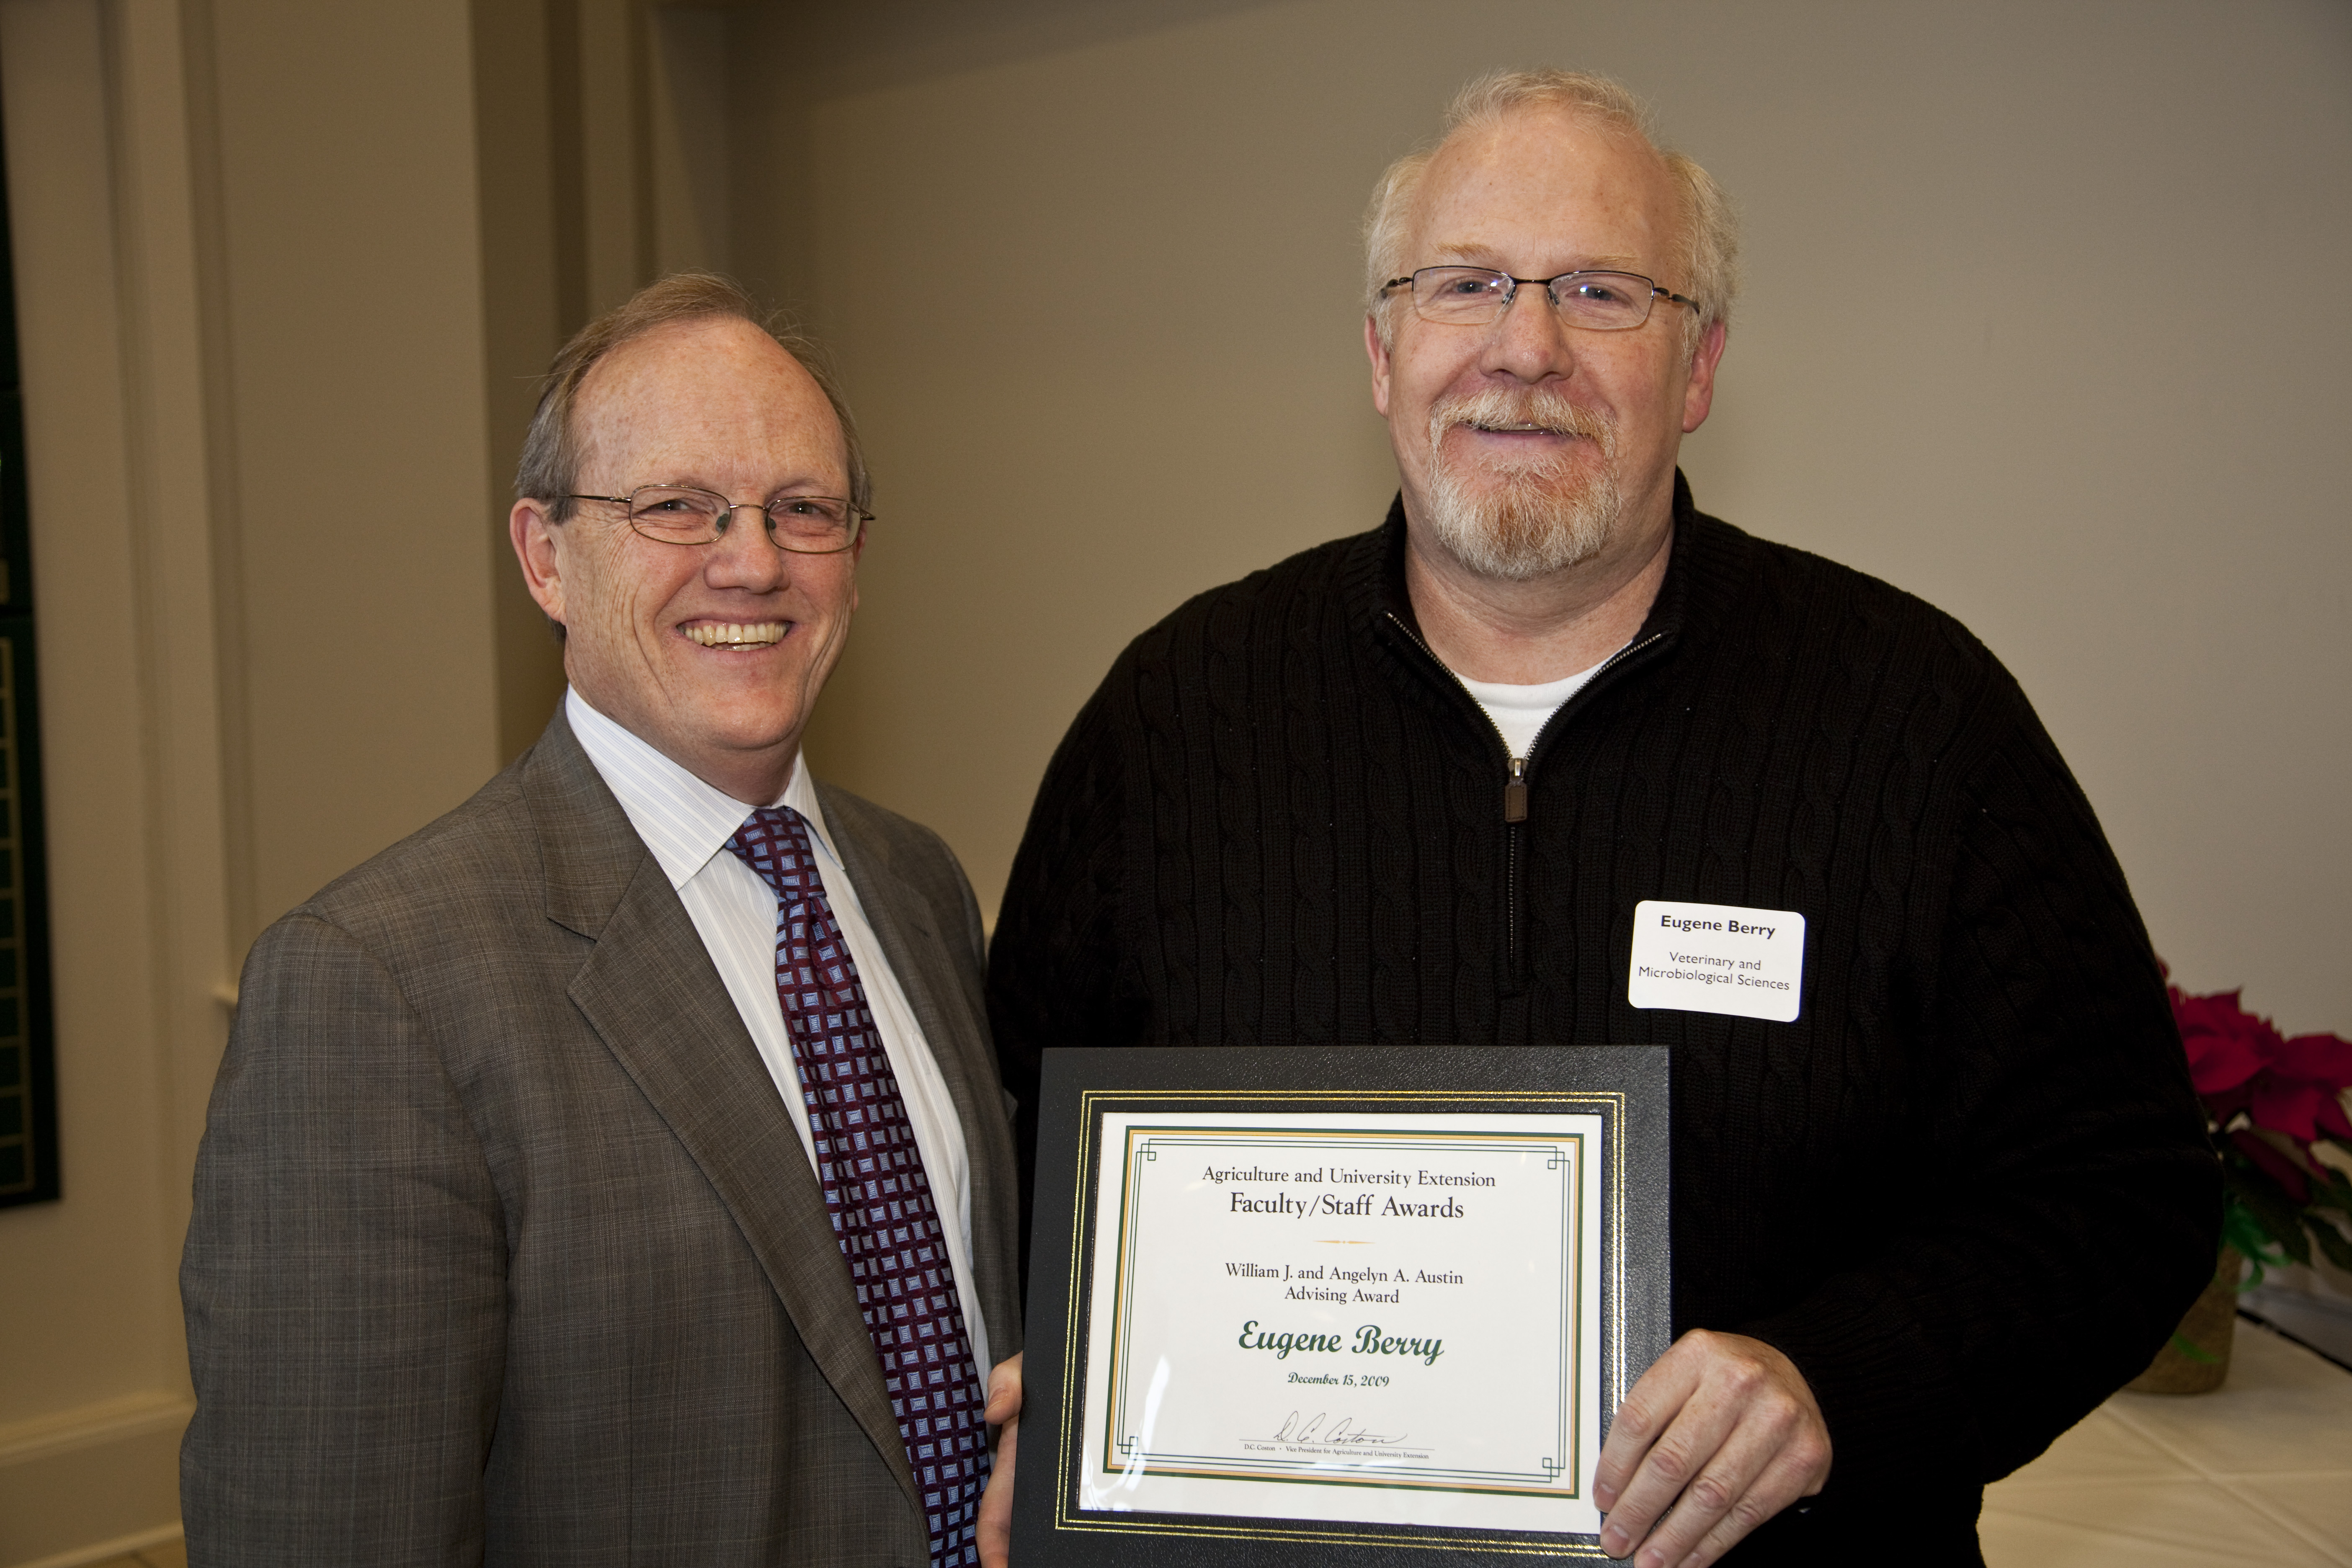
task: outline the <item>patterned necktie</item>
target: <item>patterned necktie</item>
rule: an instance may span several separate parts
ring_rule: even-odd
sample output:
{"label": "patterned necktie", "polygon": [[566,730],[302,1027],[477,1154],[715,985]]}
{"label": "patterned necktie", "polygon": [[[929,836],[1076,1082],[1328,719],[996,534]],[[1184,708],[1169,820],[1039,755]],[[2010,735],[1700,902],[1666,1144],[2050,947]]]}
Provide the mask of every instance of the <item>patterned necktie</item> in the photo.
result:
{"label": "patterned necktie", "polygon": [[933,1568],[978,1563],[974,1524],[990,1463],[982,1413],[984,1405],[945,1237],[898,1087],[856,967],[820,879],[804,819],[788,806],[756,810],[726,845],[771,887],[779,902],[775,975],[814,1144],[820,1184],[926,1505]]}

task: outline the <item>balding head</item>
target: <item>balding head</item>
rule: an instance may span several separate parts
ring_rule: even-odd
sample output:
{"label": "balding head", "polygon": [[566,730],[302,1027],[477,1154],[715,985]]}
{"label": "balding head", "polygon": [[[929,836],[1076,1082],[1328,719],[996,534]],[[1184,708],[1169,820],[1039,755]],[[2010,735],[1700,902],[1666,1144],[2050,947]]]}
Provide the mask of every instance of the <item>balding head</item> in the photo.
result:
{"label": "balding head", "polygon": [[551,367],[520,455],[515,488],[516,498],[550,501],[553,521],[568,519],[584,456],[584,436],[575,409],[581,388],[601,362],[635,340],[678,324],[707,320],[740,320],[769,336],[812,376],[828,402],[840,426],[850,500],[862,510],[871,510],[872,487],[855,420],[817,343],[758,310],[744,290],[730,279],[710,273],[685,272],[663,278],[582,329],[561,351]]}

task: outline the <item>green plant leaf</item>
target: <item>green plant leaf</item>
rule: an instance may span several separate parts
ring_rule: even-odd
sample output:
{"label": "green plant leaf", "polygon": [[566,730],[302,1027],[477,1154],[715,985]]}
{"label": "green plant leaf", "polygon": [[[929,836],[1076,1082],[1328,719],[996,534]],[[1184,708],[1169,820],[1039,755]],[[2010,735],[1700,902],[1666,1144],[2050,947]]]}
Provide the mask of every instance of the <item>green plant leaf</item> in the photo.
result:
{"label": "green plant leaf", "polygon": [[2232,1195],[2225,1203],[2221,1230],[2223,1242],[2246,1258],[2251,1266],[2250,1275],[2236,1287],[2241,1293],[2263,1284],[2266,1264],[2276,1268],[2288,1260],[2271,1240],[2250,1210]]}
{"label": "green plant leaf", "polygon": [[[2305,1235],[2303,1211],[2267,1175],[2252,1168],[2250,1162],[2240,1163],[2224,1162],[2224,1188],[2232,1208],[2242,1209],[2268,1246],[2262,1251],[2284,1253],[2284,1259],[2306,1265],[2310,1262],[2310,1244]],[[2273,1256],[2269,1260],[2274,1263],[2283,1260]]]}
{"label": "green plant leaf", "polygon": [[2170,1347],[2189,1360],[2199,1364],[2210,1365],[2220,1364],[2221,1358],[2204,1351],[2191,1342],[2182,1332],[2175,1331],[2170,1340]]}

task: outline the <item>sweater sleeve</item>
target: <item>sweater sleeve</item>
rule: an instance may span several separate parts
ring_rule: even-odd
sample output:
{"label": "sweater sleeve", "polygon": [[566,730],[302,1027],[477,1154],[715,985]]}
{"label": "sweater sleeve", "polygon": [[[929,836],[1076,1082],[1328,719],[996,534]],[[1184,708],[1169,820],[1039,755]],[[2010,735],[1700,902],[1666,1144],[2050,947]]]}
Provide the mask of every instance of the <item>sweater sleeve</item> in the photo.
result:
{"label": "sweater sleeve", "polygon": [[2013,684],[2014,721],[1967,789],[1935,980],[1915,1054],[1927,1142],[1914,1168],[1885,1170],[1884,1179],[1915,1192],[1910,1222],[1890,1236],[1853,1238],[1860,1261],[1789,1309],[1741,1328],[1790,1355],[1819,1398],[1835,1447],[1830,1493],[1892,1493],[1908,1474],[1990,1481],[2023,1464],[2147,1363],[2211,1272],[2218,1239],[2220,1182],[2148,940],[2090,806]]}
{"label": "sweater sleeve", "polygon": [[1005,1088],[1017,1099],[1014,1120],[1023,1194],[1022,1232],[1025,1258],[1038,1128],[1038,1089],[1043,1052],[1047,1047],[1142,1044],[1148,1016],[1129,980],[1118,942],[1121,879],[1121,762],[1119,742],[1108,718],[1110,687],[1107,682],[1074,721],[1048,766],[1011,872],[990,950],[989,1014]]}

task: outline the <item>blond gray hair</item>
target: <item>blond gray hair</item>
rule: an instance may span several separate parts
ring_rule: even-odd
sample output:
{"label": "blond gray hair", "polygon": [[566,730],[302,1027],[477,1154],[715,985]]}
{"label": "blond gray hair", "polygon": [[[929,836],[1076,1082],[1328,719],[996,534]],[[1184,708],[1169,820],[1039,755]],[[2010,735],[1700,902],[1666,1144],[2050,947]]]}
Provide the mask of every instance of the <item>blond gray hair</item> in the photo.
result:
{"label": "blond gray hair", "polygon": [[1659,146],[1649,108],[1619,83],[1597,74],[1545,69],[1492,72],[1465,85],[1446,111],[1437,140],[1391,163],[1378,184],[1364,223],[1367,303],[1384,345],[1391,342],[1394,297],[1382,294],[1383,286],[1405,269],[1404,246],[1422,181],[1437,152],[1458,134],[1491,129],[1515,113],[1534,110],[1566,110],[1581,120],[1636,139],[1662,158],[1682,193],[1685,236],[1683,279],[1657,280],[1698,300],[1698,309],[1685,313],[1686,346],[1694,350],[1709,327],[1727,319],[1738,287],[1737,219],[1727,194],[1705,170],[1685,154]]}

